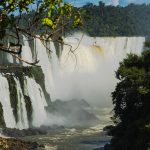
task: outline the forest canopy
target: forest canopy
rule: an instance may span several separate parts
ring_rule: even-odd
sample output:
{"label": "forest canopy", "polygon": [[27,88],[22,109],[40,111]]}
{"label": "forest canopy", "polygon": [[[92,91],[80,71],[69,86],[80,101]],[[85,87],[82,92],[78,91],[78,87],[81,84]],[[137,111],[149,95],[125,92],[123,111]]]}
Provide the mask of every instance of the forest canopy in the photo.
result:
{"label": "forest canopy", "polygon": [[84,24],[83,28],[81,30],[91,36],[150,36],[150,3],[149,5],[143,4],[139,5],[135,4],[129,4],[129,5],[125,7],[117,6],[107,6],[102,2],[100,1],[98,6],[95,5],[91,3],[88,3],[82,7],[84,8],[82,9],[86,10]]}
{"label": "forest canopy", "polygon": [[121,62],[119,67],[116,73],[116,77],[119,81],[114,92],[113,91],[112,96],[114,107],[114,115],[113,119],[116,125],[112,130],[111,133],[113,136],[110,146],[110,150],[149,150],[150,146],[150,116],[149,112],[150,108],[150,50],[147,50],[143,52],[141,56],[138,56],[134,54],[129,54],[126,59],[125,59]]}

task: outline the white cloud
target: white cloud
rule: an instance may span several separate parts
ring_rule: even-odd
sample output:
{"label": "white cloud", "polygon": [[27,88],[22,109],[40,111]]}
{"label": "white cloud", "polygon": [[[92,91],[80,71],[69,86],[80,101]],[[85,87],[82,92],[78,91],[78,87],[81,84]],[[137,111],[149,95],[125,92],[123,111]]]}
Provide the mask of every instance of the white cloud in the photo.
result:
{"label": "white cloud", "polygon": [[113,0],[112,4],[115,6],[119,5],[119,0]]}
{"label": "white cloud", "polygon": [[119,5],[119,0],[100,0],[102,1],[107,5],[111,5],[115,6]]}

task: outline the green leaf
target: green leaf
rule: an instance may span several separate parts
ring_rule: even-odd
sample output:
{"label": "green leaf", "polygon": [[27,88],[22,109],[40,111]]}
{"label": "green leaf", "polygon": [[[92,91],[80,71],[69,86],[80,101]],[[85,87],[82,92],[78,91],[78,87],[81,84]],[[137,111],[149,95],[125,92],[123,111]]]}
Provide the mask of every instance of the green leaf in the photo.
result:
{"label": "green leaf", "polygon": [[144,95],[150,92],[150,90],[148,88],[144,87],[140,87],[138,90],[140,94]]}
{"label": "green leaf", "polygon": [[48,18],[44,18],[42,21],[43,24],[49,26],[53,28],[54,24],[52,20]]}

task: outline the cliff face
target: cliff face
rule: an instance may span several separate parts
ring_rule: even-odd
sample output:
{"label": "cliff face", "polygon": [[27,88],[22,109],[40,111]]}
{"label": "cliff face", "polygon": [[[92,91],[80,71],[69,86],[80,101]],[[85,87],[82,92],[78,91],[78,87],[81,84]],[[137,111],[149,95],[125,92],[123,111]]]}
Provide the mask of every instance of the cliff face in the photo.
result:
{"label": "cliff face", "polygon": [[[0,126],[3,127],[23,129],[31,127],[37,127],[43,125],[46,118],[46,107],[51,105],[50,94],[47,92],[45,84],[45,76],[40,66],[32,66],[24,62],[26,61],[32,63],[34,60],[36,54],[35,49],[35,41],[29,37],[27,39],[24,35],[20,35],[19,43],[21,46],[21,53],[13,56],[15,54],[4,52],[2,49],[0,52],[0,79],[1,83],[0,88],[0,112],[2,117],[0,119]],[[16,52],[18,48],[17,44],[18,40],[16,38],[8,36],[11,34],[8,34],[4,39],[0,41],[1,48],[5,50],[10,50],[8,51]],[[39,124],[37,119],[42,111],[45,116],[40,118],[42,120]],[[13,33],[10,35],[15,36]],[[19,57],[20,59],[15,58]],[[23,59],[24,61],[19,60]]]}
{"label": "cliff face", "polygon": [[[35,112],[35,111],[33,103],[34,99],[27,88],[27,84],[31,84],[30,85],[33,91],[38,89],[38,93],[42,93],[43,95],[39,101],[43,101],[43,100],[48,104],[42,105],[41,106],[45,111],[46,112],[46,108],[49,104],[50,106],[50,97],[48,93],[46,91],[44,83],[44,76],[42,72],[40,67],[26,67],[19,65],[16,66],[14,66],[0,67],[0,79],[1,83],[0,88],[0,95],[1,93],[0,100],[0,111],[1,115],[0,122],[1,127],[17,128],[22,129],[36,126],[37,125],[33,123],[34,119],[33,117]],[[35,94],[34,97],[38,96],[39,97],[40,96]],[[31,82],[35,82],[33,86]]]}

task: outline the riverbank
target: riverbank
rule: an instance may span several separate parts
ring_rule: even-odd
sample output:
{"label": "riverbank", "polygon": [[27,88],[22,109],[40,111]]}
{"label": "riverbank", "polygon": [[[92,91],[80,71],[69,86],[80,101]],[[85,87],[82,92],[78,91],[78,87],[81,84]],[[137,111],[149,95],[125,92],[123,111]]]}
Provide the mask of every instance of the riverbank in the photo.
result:
{"label": "riverbank", "polygon": [[25,141],[20,139],[12,138],[0,137],[0,150],[38,150],[36,149],[40,150],[44,150],[44,145],[41,145],[36,142]]}
{"label": "riverbank", "polygon": [[[107,132],[102,130],[103,127],[101,125],[97,125],[97,126],[86,128],[81,127],[71,128],[56,128],[52,130],[50,130],[44,134],[37,134],[36,130],[36,134],[21,134],[25,132],[26,131],[20,131],[19,134],[16,130],[14,131],[18,133],[16,134],[15,132],[16,138],[0,137],[0,150],[103,150],[104,145],[110,142],[111,138],[111,137],[107,135]],[[8,133],[11,135],[13,134]]]}
{"label": "riverbank", "polygon": [[108,133],[101,130],[103,129],[99,127],[101,126],[95,126],[97,127],[83,128],[67,128],[58,130],[50,131],[48,134],[44,135],[37,135],[31,136],[21,137],[22,140],[29,141],[36,141],[39,145],[43,145],[45,146],[45,150],[90,150],[101,149],[103,148],[105,144],[109,143],[111,139],[111,137],[106,134]]}

